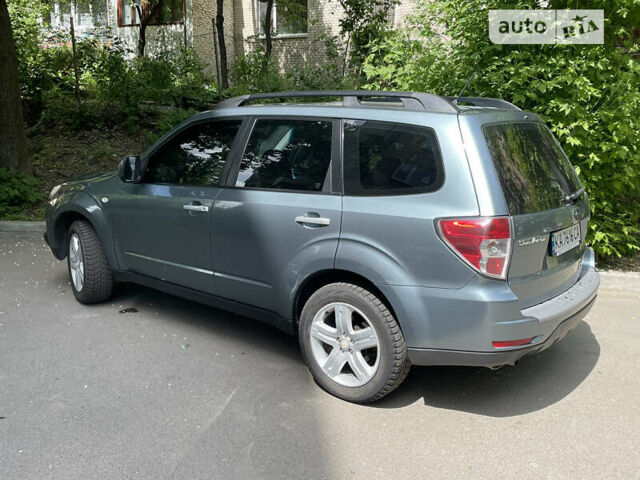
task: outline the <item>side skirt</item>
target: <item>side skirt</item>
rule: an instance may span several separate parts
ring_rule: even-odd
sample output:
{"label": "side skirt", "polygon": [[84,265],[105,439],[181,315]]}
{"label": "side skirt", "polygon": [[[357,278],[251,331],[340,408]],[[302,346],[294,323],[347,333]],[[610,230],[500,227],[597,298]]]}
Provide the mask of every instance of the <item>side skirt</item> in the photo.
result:
{"label": "side skirt", "polygon": [[286,333],[295,336],[297,332],[293,321],[282,316],[274,312],[231,300],[201,292],[136,273],[127,271],[113,273],[116,281],[133,283],[141,285],[190,300],[254,319],[273,326]]}

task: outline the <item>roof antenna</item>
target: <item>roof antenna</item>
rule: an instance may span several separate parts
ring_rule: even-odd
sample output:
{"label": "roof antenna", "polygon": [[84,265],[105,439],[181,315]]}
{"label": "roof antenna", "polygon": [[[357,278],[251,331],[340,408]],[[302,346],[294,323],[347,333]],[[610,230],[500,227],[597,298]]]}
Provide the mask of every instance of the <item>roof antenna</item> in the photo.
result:
{"label": "roof antenna", "polygon": [[472,73],[472,74],[462,89],[457,96],[455,100],[455,104],[458,105],[463,93],[465,92],[471,83],[475,76],[477,72],[477,70]]}

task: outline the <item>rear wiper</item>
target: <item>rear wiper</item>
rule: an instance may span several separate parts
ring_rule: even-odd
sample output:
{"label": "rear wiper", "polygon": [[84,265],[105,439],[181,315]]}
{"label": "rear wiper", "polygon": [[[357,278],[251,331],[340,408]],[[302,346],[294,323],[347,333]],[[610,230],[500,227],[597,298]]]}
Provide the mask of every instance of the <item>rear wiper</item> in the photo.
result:
{"label": "rear wiper", "polygon": [[580,188],[580,189],[573,193],[565,196],[565,202],[569,203],[575,203],[575,200],[581,196],[585,191],[585,189],[584,188]]}

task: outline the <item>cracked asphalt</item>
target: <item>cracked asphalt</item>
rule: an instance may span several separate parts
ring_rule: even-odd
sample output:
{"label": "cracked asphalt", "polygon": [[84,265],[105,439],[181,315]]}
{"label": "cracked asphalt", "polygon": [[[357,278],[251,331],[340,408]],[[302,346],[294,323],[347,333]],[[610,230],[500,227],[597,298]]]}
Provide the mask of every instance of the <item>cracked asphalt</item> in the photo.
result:
{"label": "cracked asphalt", "polygon": [[331,397],[314,384],[301,359],[296,340],[260,323],[137,286],[122,286],[112,301],[94,307],[75,302],[67,277],[66,263],[55,261],[38,233],[0,232],[0,479],[416,479],[452,478],[575,479],[640,478],[640,291],[603,287],[591,314],[566,338],[538,356],[525,357],[517,366],[494,371],[472,368],[437,367],[414,368],[402,388],[372,406],[356,406]]}

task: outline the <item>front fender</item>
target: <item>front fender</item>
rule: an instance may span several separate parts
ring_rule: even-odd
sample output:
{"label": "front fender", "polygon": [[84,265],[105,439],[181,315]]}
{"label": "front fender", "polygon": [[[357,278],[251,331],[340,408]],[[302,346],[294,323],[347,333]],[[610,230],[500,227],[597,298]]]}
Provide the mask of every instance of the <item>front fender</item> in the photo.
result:
{"label": "front fender", "polygon": [[82,190],[74,189],[60,194],[55,200],[55,205],[51,201],[47,207],[47,236],[52,251],[59,260],[66,258],[66,242],[68,229],[73,221],[81,219],[87,220],[92,226],[97,234],[110,267],[114,270],[119,270],[119,264],[115,252],[112,232],[106,217],[99,203],[91,196]]}

